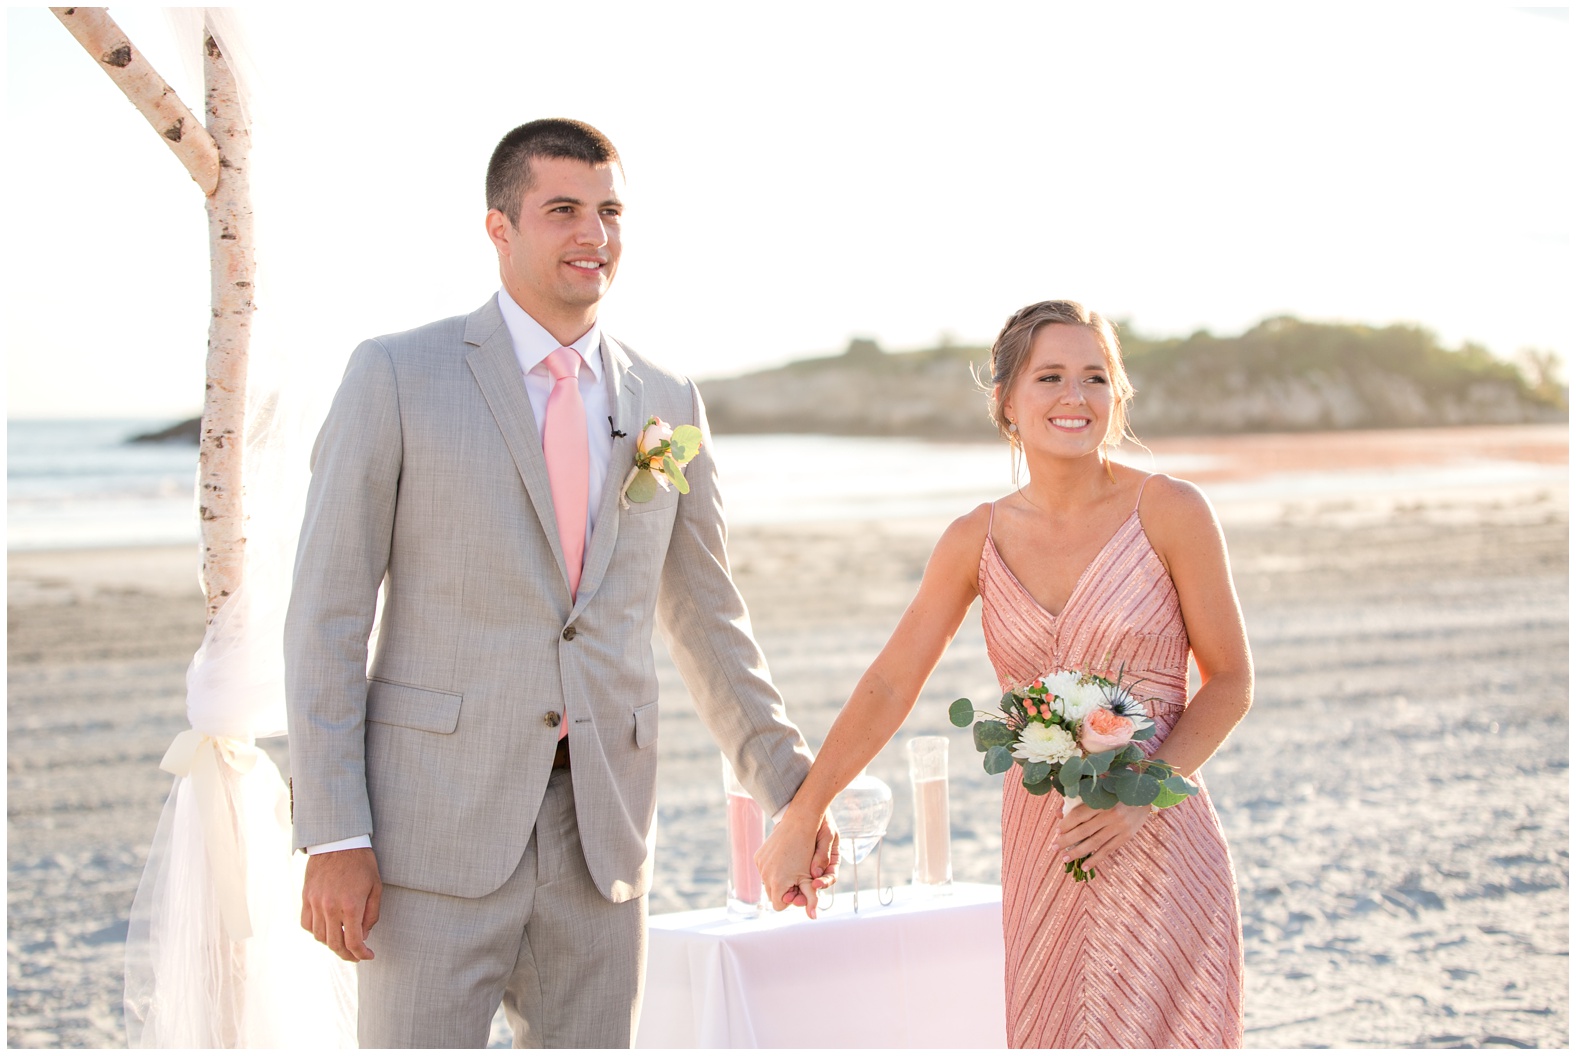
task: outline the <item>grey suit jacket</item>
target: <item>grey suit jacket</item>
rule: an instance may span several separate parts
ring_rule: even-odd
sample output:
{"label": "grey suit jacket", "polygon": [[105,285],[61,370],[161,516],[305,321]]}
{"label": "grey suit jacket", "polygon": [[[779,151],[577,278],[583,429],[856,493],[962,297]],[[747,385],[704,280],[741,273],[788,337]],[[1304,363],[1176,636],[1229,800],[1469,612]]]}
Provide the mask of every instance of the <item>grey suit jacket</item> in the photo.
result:
{"label": "grey suit jacket", "polygon": [[[567,713],[578,824],[589,870],[602,894],[617,903],[649,889],[658,737],[658,686],[650,641],[660,628],[706,725],[768,814],[786,805],[809,770],[809,751],[783,710],[728,569],[725,526],[707,434],[700,455],[688,466],[689,495],[669,491],[624,511],[618,501],[640,428],[649,416],[707,429],[695,385],[603,337],[605,376],[618,430],[582,575],[578,599],[571,599],[538,432],[507,328],[493,297],[476,312],[363,343],[355,351],[317,442],[284,639],[296,845],[305,847],[370,832],[384,881],[461,897],[479,897],[500,888],[524,853],[548,778],[559,732],[548,713]],[[386,593],[374,657],[368,667],[368,644],[380,584]]]}

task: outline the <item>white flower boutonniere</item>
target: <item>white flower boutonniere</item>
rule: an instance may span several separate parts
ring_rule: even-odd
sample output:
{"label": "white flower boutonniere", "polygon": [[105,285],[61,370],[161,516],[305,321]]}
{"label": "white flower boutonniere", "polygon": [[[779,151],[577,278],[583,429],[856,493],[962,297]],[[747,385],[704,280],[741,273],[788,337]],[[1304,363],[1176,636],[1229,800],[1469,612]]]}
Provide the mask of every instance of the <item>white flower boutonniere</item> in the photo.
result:
{"label": "white flower boutonniere", "polygon": [[634,465],[625,479],[620,498],[621,507],[627,509],[630,502],[646,502],[655,497],[659,488],[665,491],[675,487],[681,495],[691,490],[681,468],[694,458],[701,448],[702,433],[696,426],[684,425],[675,428],[654,416],[648,419],[637,439]]}

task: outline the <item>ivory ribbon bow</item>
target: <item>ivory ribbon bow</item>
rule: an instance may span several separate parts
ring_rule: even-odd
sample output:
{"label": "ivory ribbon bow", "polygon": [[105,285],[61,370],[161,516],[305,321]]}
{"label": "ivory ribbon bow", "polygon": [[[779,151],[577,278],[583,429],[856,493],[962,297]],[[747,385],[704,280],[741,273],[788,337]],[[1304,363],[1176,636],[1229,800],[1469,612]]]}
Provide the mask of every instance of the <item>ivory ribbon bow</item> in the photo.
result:
{"label": "ivory ribbon bow", "polygon": [[160,763],[160,768],[178,777],[189,777],[203,828],[208,861],[218,897],[222,920],[232,940],[248,939],[253,933],[246,891],[246,867],[235,831],[238,823],[220,768],[221,762],[242,775],[253,771],[262,754],[249,740],[206,734],[190,728],[176,736]]}

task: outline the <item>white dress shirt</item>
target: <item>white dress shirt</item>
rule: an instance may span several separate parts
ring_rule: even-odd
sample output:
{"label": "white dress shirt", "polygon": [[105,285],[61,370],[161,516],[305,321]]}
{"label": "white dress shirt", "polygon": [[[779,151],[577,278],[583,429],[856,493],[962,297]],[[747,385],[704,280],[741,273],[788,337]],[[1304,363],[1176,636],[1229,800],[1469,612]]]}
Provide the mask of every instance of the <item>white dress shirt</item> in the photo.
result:
{"label": "white dress shirt", "polygon": [[[599,323],[593,323],[589,330],[568,346],[580,354],[583,364],[578,376],[580,392],[586,415],[590,473],[585,543],[588,550],[602,491],[607,477],[612,448],[612,425],[607,388],[603,381],[606,369],[601,354]],[[500,288],[497,300],[520,366],[540,440],[544,429],[546,405],[554,383],[545,363],[546,357],[561,346],[551,334],[517,304],[505,289]],[[306,850],[309,855],[371,846],[369,835],[361,835],[325,844],[309,846]]]}

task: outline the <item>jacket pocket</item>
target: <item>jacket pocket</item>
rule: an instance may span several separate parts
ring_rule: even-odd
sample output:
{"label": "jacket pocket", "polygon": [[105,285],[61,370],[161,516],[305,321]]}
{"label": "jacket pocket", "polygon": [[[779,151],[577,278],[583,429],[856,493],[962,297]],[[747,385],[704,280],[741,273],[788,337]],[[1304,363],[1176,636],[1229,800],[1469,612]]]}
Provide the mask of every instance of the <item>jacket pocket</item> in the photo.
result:
{"label": "jacket pocket", "polygon": [[456,730],[462,699],[462,695],[375,679],[369,681],[366,716],[369,721],[442,734],[451,734]]}
{"label": "jacket pocket", "polygon": [[634,735],[637,748],[644,748],[657,741],[658,729],[658,701],[653,701],[634,709]]}

